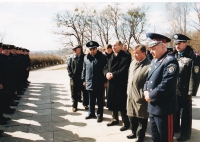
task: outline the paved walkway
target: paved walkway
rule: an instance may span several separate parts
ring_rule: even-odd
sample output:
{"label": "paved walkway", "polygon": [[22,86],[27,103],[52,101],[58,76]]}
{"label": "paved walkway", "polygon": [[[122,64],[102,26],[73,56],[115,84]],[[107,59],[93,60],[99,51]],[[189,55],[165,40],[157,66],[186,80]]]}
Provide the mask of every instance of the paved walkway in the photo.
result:
{"label": "paved walkway", "polygon": [[[57,66],[56,66],[38,70],[32,71],[31,70],[29,79],[31,83],[25,94],[24,94],[19,102],[19,104],[16,108],[16,112],[12,115],[4,115],[13,118],[8,125],[4,126],[0,126],[0,129],[3,129],[5,133],[4,135],[0,140],[0,141],[5,142],[30,142],[34,141],[57,142],[113,142],[122,142],[135,141],[133,140],[129,140],[125,137],[132,132],[129,130],[122,132],[119,130],[122,124],[121,123],[117,126],[107,127],[106,125],[110,120],[111,116],[109,111],[107,111],[107,108],[104,108],[104,119],[102,123],[97,123],[96,119],[88,120],[84,119],[87,114],[87,111],[83,109],[81,102],[78,106],[78,111],[74,113],[71,110],[71,101],[69,87],[69,79],[67,74],[66,65],[59,65]],[[198,93],[198,96],[193,99],[193,108],[192,133],[191,137],[190,142],[200,142],[200,93]],[[151,142],[151,137],[150,133],[149,124],[146,134],[145,142]],[[180,134],[176,134],[174,140],[178,135]]]}

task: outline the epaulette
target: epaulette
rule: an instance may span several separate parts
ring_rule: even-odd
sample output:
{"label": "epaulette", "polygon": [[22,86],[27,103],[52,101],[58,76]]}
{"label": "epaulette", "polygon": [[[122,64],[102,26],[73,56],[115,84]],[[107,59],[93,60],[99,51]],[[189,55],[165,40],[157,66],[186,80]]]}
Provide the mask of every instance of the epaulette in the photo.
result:
{"label": "epaulette", "polygon": [[172,55],[170,55],[168,54],[166,58],[169,60],[172,60],[173,59]]}

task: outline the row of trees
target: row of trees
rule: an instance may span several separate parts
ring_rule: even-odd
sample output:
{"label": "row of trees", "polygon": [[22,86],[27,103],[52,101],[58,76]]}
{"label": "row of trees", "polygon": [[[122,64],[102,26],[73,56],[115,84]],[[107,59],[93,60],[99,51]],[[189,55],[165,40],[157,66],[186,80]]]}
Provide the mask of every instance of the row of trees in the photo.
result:
{"label": "row of trees", "polygon": [[91,39],[97,39],[102,47],[109,43],[111,39],[115,38],[121,40],[129,46],[134,42],[139,43],[141,42],[141,35],[143,34],[145,27],[147,23],[146,13],[148,8],[144,7],[136,8],[130,8],[127,12],[123,12],[118,4],[114,5],[109,5],[103,9],[99,10],[91,9],[84,5],[81,7],[77,8],[73,11],[66,11],[62,13],[57,14],[56,19],[56,23],[60,30],[54,33],[64,35],[67,40],[63,43],[67,46],[74,46],[74,39],[78,42],[76,43],[83,45]]}
{"label": "row of trees", "polygon": [[[129,46],[141,43],[145,39],[143,35],[145,35],[147,27],[148,28],[153,26],[148,24],[148,19],[152,19],[155,17],[148,17],[149,7],[141,6],[143,7],[135,7],[133,2],[132,7],[127,9],[117,4],[109,5],[100,10],[92,8],[88,8],[87,6],[83,5],[74,9],[74,11],[65,11],[64,13],[60,13],[56,15],[55,21],[58,27],[58,31],[54,32],[57,34],[61,34],[65,37],[64,44],[66,46],[74,46],[74,41],[76,41],[75,44],[79,44],[83,45],[91,39],[98,40],[101,46],[105,46],[106,44],[110,43],[111,39],[118,39]],[[181,33],[187,35],[193,39],[191,43],[196,50],[200,43],[200,3],[191,3],[182,2],[178,3],[165,3],[166,9],[166,21],[163,21],[163,23],[168,23],[166,33],[162,33],[163,34],[170,36],[175,33]],[[154,32],[161,33],[160,31],[151,31]],[[162,24],[161,22],[157,24]]]}

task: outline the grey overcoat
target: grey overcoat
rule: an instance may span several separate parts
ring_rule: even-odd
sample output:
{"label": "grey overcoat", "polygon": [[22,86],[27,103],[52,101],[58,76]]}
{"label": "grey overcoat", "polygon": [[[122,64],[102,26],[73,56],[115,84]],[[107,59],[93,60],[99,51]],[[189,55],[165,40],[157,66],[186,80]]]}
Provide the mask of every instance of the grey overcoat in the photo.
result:
{"label": "grey overcoat", "polygon": [[143,90],[144,84],[148,75],[148,72],[151,61],[147,58],[146,58],[138,65],[136,64],[136,60],[133,60],[130,65],[129,70],[128,84],[127,91],[128,98],[127,99],[127,115],[129,116],[141,118],[148,118],[148,114],[147,109],[148,104],[144,98]]}

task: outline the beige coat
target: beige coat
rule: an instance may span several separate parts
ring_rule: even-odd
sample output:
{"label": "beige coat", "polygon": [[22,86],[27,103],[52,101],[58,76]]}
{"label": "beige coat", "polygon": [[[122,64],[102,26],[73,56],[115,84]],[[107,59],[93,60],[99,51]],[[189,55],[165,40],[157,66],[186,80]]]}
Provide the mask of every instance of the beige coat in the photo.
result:
{"label": "beige coat", "polygon": [[127,115],[129,116],[143,118],[148,118],[147,105],[148,104],[144,98],[143,90],[144,84],[148,75],[148,72],[151,61],[147,58],[146,58],[138,65],[136,64],[136,60],[133,60],[130,65],[129,72],[128,82],[127,93],[128,96],[127,101]]}

